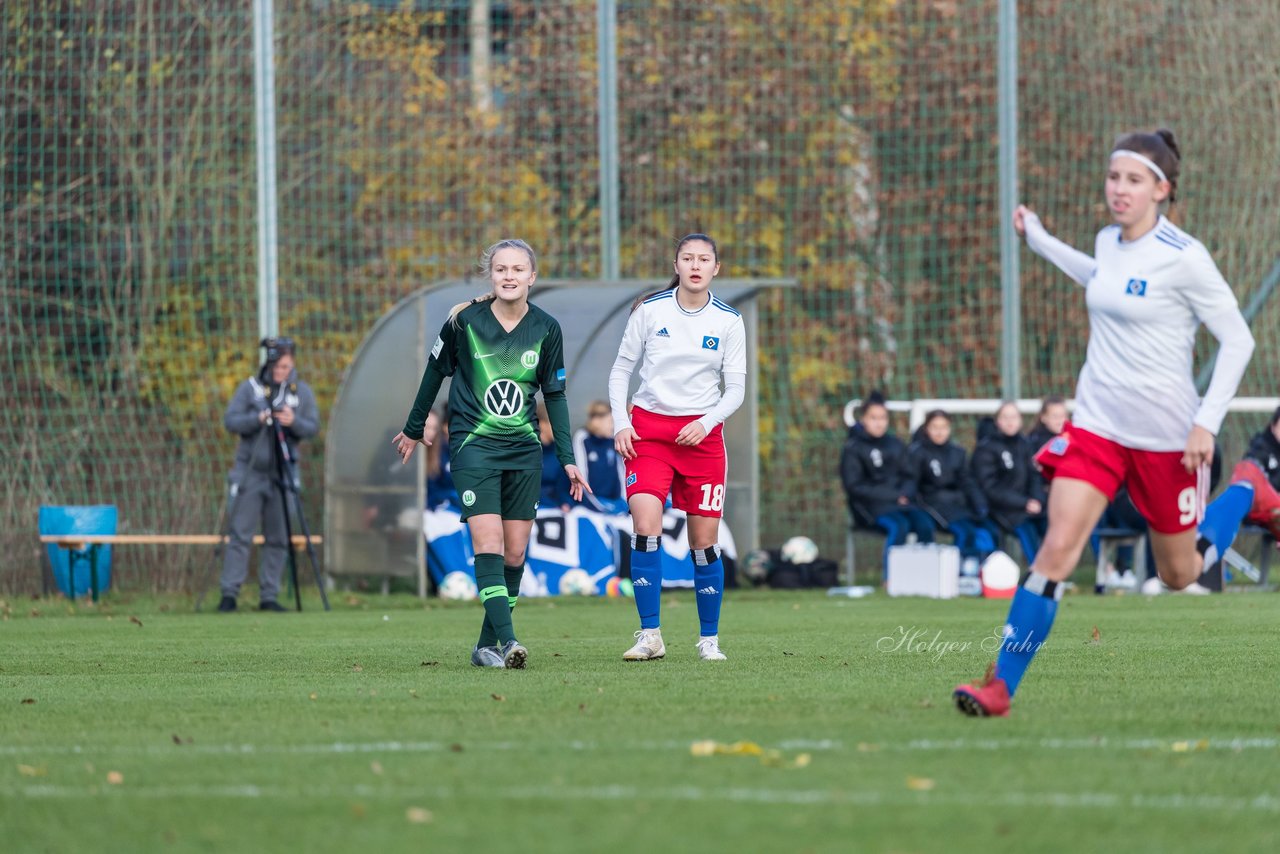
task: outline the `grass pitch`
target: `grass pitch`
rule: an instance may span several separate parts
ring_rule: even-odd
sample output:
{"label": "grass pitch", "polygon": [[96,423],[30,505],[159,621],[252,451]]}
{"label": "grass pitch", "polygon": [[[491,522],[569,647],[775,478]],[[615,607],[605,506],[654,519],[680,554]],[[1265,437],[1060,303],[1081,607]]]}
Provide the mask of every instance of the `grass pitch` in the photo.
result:
{"label": "grass pitch", "polygon": [[1006,721],[967,719],[952,709],[950,689],[983,672],[1007,603],[990,601],[838,600],[821,595],[730,591],[720,633],[729,661],[705,664],[695,658],[696,612],[690,593],[664,596],[665,661],[623,663],[636,621],[631,600],[521,601],[516,628],[532,654],[526,671],[476,670],[467,661],[483,613],[477,603],[420,605],[415,599],[337,596],[331,614],[312,601],[304,614],[193,614],[189,602],[111,597],[97,608],[52,600],[7,602],[0,630],[0,839],[9,851],[892,851],[1280,851],[1280,598],[1260,593],[1203,597],[1069,596]]}

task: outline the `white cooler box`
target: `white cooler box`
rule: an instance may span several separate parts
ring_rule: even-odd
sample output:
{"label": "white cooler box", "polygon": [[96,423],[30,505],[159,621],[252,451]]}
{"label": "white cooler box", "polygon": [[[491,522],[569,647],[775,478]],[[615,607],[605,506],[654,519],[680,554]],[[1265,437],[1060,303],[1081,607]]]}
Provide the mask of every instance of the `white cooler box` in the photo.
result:
{"label": "white cooler box", "polygon": [[960,553],[958,548],[952,545],[932,544],[911,544],[891,547],[888,552],[887,571],[887,593],[891,596],[920,596],[944,599],[957,597],[960,568]]}

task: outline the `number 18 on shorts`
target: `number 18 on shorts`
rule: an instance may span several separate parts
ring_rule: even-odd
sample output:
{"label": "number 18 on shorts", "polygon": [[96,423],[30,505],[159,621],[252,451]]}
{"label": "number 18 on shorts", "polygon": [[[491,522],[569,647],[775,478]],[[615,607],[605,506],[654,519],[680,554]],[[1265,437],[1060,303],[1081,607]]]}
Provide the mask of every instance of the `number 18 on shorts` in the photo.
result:
{"label": "number 18 on shorts", "polygon": [[723,513],[725,497],[726,457],[721,425],[717,425],[697,447],[676,445],[675,438],[684,425],[694,420],[697,416],[666,416],[648,412],[636,406],[632,414],[633,427],[640,438],[633,444],[638,457],[626,463],[626,489],[628,499],[637,494],[650,494],[663,501],[671,494],[673,506],[691,515],[721,518]]}

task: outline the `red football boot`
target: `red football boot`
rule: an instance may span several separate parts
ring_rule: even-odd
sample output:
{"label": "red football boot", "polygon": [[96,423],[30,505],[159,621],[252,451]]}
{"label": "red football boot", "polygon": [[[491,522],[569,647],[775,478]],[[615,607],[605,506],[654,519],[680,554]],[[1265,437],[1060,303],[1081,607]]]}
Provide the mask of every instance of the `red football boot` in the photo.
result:
{"label": "red football boot", "polygon": [[953,693],[957,708],[966,715],[978,717],[995,716],[1007,716],[1010,708],[1010,697],[1006,683],[1003,679],[995,675],[995,664],[991,663],[981,684],[967,684],[958,686]]}
{"label": "red football boot", "polygon": [[1245,521],[1268,530],[1274,539],[1280,542],[1280,494],[1272,485],[1260,465],[1251,459],[1242,459],[1232,471],[1231,483],[1243,482],[1252,485],[1254,493],[1252,506]]}

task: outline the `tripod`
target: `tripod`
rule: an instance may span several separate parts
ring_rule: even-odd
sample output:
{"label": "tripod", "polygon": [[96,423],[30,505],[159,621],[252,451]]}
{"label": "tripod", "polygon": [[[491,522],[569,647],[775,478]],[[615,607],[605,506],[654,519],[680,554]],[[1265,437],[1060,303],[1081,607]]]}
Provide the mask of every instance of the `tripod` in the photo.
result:
{"label": "tripod", "polygon": [[288,549],[291,582],[294,589],[296,609],[302,611],[300,589],[298,581],[297,552],[292,543],[292,529],[289,512],[289,496],[292,495],[314,578],[325,610],[330,610],[330,606],[318,566],[300,494],[300,484],[297,473],[295,460],[287,441],[283,427],[275,418],[268,418],[267,426],[275,431],[275,454],[277,466],[277,484],[281,497]]}
{"label": "tripod", "polygon": [[[250,459],[256,459],[262,441],[270,435],[272,441],[275,466],[273,485],[280,496],[290,567],[290,580],[295,592],[295,604],[298,611],[302,610],[300,591],[298,580],[297,553],[293,546],[289,498],[292,494],[313,573],[325,610],[331,609],[318,566],[302,503],[295,460],[288,444],[283,427],[274,417],[268,417],[255,439]],[[195,605],[195,610],[200,611],[212,579],[215,568],[229,538],[231,525],[244,492],[242,483],[238,483],[229,507],[224,505],[224,523],[220,525],[221,535],[205,575],[205,579]]]}

